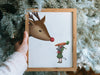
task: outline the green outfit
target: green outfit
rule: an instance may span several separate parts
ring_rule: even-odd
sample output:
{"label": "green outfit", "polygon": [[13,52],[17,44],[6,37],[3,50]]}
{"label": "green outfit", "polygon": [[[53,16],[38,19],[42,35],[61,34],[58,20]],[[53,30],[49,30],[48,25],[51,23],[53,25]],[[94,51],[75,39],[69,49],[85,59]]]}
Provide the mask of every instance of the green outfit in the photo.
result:
{"label": "green outfit", "polygon": [[63,48],[59,48],[62,50],[59,51],[61,52],[57,54],[57,58],[63,58],[63,55],[62,54],[65,47],[61,47]]}

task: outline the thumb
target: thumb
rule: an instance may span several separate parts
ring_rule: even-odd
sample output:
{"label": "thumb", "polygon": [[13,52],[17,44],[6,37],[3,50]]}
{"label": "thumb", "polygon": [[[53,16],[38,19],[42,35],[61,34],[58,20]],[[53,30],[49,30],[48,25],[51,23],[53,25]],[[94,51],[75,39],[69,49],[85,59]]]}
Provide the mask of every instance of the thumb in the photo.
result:
{"label": "thumb", "polygon": [[27,44],[28,38],[28,34],[25,30],[24,33],[24,35],[22,44]]}

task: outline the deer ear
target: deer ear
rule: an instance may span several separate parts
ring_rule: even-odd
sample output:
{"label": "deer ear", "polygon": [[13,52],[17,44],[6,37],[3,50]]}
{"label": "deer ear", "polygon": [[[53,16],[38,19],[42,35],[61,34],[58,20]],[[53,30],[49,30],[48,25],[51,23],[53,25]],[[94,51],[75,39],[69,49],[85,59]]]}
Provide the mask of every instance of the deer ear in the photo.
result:
{"label": "deer ear", "polygon": [[33,21],[31,20],[29,20],[29,25],[35,25]]}
{"label": "deer ear", "polygon": [[45,21],[45,15],[41,20],[42,23],[46,22]]}

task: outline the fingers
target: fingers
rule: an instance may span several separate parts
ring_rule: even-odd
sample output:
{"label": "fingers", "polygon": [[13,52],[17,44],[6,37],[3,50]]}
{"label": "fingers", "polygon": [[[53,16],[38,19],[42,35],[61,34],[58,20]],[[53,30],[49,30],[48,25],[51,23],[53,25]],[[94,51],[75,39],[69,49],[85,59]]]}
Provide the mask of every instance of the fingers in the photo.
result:
{"label": "fingers", "polygon": [[14,47],[15,47],[15,50],[17,50],[20,45],[19,42],[17,42]]}
{"label": "fingers", "polygon": [[24,35],[22,44],[27,44],[28,38],[28,34],[25,30],[24,33]]}
{"label": "fingers", "polygon": [[19,42],[18,41],[15,45],[15,46],[19,46]]}

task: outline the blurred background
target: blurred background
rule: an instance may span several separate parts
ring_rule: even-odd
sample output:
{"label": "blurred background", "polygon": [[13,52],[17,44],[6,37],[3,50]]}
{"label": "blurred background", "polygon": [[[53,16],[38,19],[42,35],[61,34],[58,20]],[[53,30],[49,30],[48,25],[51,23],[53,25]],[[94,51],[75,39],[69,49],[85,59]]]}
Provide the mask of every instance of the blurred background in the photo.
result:
{"label": "blurred background", "polygon": [[59,75],[59,73],[61,73],[61,75],[100,75],[97,73],[100,73],[100,0],[0,0],[0,63],[1,63],[6,60],[6,58],[14,52],[14,45],[18,40],[22,40],[24,30],[25,26],[25,19],[26,9],[29,8],[38,8],[39,12],[41,9],[50,8],[76,8],[77,10],[77,66],[78,68],[76,72],[27,72],[26,71],[24,75]]}

